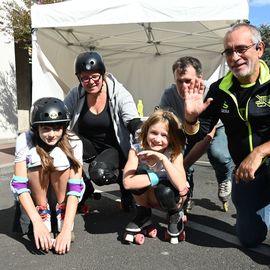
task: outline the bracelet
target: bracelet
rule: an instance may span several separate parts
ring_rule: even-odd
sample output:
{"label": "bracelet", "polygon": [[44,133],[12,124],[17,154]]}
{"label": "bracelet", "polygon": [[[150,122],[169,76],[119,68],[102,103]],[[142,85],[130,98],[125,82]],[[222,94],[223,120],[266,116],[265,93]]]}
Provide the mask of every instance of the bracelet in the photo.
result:
{"label": "bracelet", "polygon": [[186,119],[185,118],[185,123],[187,123],[189,125],[195,125],[199,122],[198,119],[197,119],[193,121],[189,121]]}
{"label": "bracelet", "polygon": [[184,133],[191,136],[192,135],[196,134],[199,130],[200,128],[200,122],[198,119],[197,121],[194,125],[196,129],[192,132],[188,132],[186,128],[185,124],[183,125]]}

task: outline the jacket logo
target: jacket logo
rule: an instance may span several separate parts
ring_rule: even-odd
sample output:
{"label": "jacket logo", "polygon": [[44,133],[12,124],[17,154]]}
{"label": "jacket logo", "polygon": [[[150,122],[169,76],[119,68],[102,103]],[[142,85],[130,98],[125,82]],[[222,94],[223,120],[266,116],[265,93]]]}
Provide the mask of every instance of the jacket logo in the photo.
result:
{"label": "jacket logo", "polygon": [[226,102],[225,100],[221,109],[221,112],[224,113],[230,113],[229,108],[228,110],[229,107],[227,103]]}
{"label": "jacket logo", "polygon": [[270,107],[270,96],[262,96],[256,95],[256,98],[259,100],[254,103],[258,106],[256,107]]}

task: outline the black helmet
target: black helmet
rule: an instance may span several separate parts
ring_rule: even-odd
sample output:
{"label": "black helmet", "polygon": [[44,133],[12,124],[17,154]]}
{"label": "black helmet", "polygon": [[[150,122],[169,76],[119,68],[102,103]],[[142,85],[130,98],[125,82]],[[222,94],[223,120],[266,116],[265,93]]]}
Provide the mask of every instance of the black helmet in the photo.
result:
{"label": "black helmet", "polygon": [[43,97],[45,98],[41,98],[34,102],[32,106],[30,115],[31,119],[30,118],[30,123],[32,127],[36,126],[37,124],[54,123],[63,123],[67,125],[69,124],[70,119],[68,110],[64,103],[64,102],[57,98],[51,97]]}
{"label": "black helmet", "polygon": [[85,52],[78,55],[75,61],[75,73],[77,76],[83,71],[99,71],[101,75],[104,75],[105,73],[105,66],[101,56],[99,53],[92,51],[90,52]]}

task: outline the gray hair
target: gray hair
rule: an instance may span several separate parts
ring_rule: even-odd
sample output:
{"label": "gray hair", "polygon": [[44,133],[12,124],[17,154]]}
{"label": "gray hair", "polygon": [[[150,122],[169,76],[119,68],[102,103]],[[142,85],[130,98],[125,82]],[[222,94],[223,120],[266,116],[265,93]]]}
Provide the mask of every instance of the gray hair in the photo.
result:
{"label": "gray hair", "polygon": [[224,41],[228,36],[230,34],[236,30],[237,30],[243,27],[248,29],[249,30],[251,34],[251,38],[253,42],[253,43],[257,44],[261,42],[262,42],[262,38],[260,30],[255,26],[250,24],[244,23],[240,23],[233,25],[231,29],[225,34]]}

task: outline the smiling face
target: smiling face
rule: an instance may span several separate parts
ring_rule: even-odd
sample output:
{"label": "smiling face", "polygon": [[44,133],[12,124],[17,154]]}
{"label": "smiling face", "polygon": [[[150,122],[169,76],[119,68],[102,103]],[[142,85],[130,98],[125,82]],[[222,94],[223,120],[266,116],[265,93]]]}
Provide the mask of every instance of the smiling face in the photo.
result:
{"label": "smiling face", "polygon": [[58,141],[62,138],[63,132],[63,125],[47,125],[43,124],[45,125],[39,125],[38,128],[39,137],[40,137],[42,141],[48,145],[52,146],[56,145]]}
{"label": "smiling face", "polygon": [[[226,55],[226,60],[228,65],[230,69],[233,73],[235,77],[237,77],[240,83],[245,84],[251,83],[255,82],[259,75],[259,59],[263,53],[263,44],[258,42],[258,47],[256,50],[256,44],[252,39],[252,35],[250,31],[247,27],[240,27],[227,35],[224,41],[224,49],[226,50],[230,49],[234,50],[242,46],[250,47],[245,52],[241,53],[234,52],[230,55]],[[250,45],[254,44],[254,46]]]}
{"label": "smiling face", "polygon": [[103,76],[99,73],[95,71],[84,71],[80,73],[79,79],[83,87],[86,91],[87,93],[91,94],[95,94],[99,93],[102,88],[103,84]]}
{"label": "smiling face", "polygon": [[164,122],[158,122],[158,123],[151,125],[148,130],[147,137],[147,143],[149,148],[154,151],[162,152],[167,148],[169,144],[168,133],[168,127],[166,123]]}

